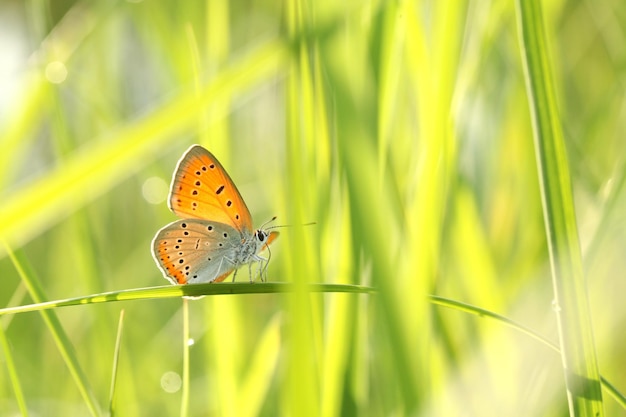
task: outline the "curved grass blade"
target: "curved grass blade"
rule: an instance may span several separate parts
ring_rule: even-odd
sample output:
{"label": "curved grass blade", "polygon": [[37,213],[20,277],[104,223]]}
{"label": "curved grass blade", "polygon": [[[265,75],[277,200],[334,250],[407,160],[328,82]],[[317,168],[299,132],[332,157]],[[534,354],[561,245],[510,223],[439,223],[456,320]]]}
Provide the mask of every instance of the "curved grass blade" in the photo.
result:
{"label": "curved grass blade", "polygon": [[570,415],[600,417],[604,415],[600,381],[581,257],[568,163],[556,101],[555,90],[543,26],[543,21],[540,0],[516,0],[522,57],[531,116],[533,121],[535,145],[547,238],[551,261],[555,311],[557,315],[560,342]]}
{"label": "curved grass blade", "polygon": [[[558,345],[531,329],[515,321],[494,312],[462,302],[453,300],[438,296],[431,295],[429,298],[431,303],[437,305],[460,311],[469,313],[495,320],[532,337],[560,354],[560,350]],[[603,388],[626,410],[626,396],[623,394],[604,377],[600,377]]]}
{"label": "curved grass blade", "polygon": [[117,377],[117,373],[119,362],[119,357],[121,346],[121,342],[124,324],[124,310],[121,310],[120,315],[116,340],[114,352],[114,356],[112,370],[111,385],[110,389],[109,414],[110,417],[115,417],[115,397]]}
{"label": "curved grass blade", "polygon": [[[206,283],[180,286],[169,285],[165,286],[134,289],[108,292],[52,301],[43,302],[27,305],[0,309],[0,316],[4,315],[45,310],[61,307],[118,301],[185,297],[197,297],[209,295],[261,294],[294,292],[295,284],[285,283],[265,283],[261,284],[249,283]],[[336,284],[310,284],[304,288],[309,293],[351,293],[372,294],[377,292],[375,288],[358,285]]]}
{"label": "curved grass blade", "polygon": [[[86,376],[80,365],[74,349],[55,312],[41,309],[40,313],[50,332],[60,353],[64,360],[91,415],[96,416],[101,416],[100,408]],[[38,280],[28,263],[20,253],[14,253],[5,243],[5,249],[22,280],[26,286],[32,299],[40,304],[46,297]]]}
{"label": "curved grass blade", "polygon": [[21,414],[24,417],[28,416],[28,411],[19,379],[11,351],[11,350],[4,328],[0,324],[0,344],[4,353],[3,361],[6,363],[9,375],[15,396],[15,399]]}

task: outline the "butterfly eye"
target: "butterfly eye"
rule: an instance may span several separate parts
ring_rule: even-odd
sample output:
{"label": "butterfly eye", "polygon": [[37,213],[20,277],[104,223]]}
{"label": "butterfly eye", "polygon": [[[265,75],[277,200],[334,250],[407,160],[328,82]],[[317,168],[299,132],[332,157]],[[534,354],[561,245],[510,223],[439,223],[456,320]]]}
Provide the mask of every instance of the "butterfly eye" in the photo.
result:
{"label": "butterfly eye", "polygon": [[257,237],[260,242],[263,242],[265,240],[266,236],[264,232],[260,230],[259,229],[256,233]]}

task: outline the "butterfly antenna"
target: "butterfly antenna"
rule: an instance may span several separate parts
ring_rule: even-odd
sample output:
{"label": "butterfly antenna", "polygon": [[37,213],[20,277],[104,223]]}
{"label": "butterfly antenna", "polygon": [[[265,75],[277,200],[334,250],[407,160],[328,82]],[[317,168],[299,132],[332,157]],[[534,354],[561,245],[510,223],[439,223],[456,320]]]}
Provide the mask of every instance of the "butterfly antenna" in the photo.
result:
{"label": "butterfly antenna", "polygon": [[[271,230],[277,228],[288,227],[292,227],[295,225],[289,224],[286,224],[282,225],[276,225],[269,227],[263,230]],[[308,226],[315,225],[318,223],[314,222],[310,222],[302,225],[303,226]],[[275,219],[277,217],[274,217],[271,221]],[[265,224],[269,223],[269,221],[265,223]]]}
{"label": "butterfly antenna", "polygon": [[[276,220],[277,218],[277,216],[273,216],[272,218],[261,225],[260,229],[264,230],[268,230],[264,228],[266,225]],[[276,227],[276,226],[272,227],[267,229],[270,229]]]}

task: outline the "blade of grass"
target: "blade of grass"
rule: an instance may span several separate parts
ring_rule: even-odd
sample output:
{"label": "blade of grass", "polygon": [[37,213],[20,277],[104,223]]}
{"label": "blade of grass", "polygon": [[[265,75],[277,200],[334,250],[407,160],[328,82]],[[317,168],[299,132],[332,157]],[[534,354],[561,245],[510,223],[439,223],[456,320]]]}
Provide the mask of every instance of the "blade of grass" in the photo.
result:
{"label": "blade of grass", "polygon": [[[397,293],[402,305],[409,306],[411,313],[404,312],[400,319],[404,321],[403,331],[410,342],[415,380],[430,380],[429,384],[415,383],[422,399],[426,399],[446,385],[446,363],[437,364],[437,349],[433,349],[433,338],[440,331],[434,326],[431,311],[425,300],[426,295],[432,292],[441,270],[442,248],[447,212],[451,203],[451,185],[456,177],[458,139],[456,135],[456,116],[453,102],[457,89],[459,65],[467,16],[468,2],[439,2],[431,9],[420,8],[417,3],[405,2],[400,12],[406,17],[405,54],[407,73],[407,85],[418,104],[413,117],[420,121],[416,130],[405,135],[411,140],[412,157],[409,161],[409,175],[406,187],[411,191],[406,194],[405,212],[406,220],[406,252],[415,256],[400,256],[398,260],[399,268],[403,272],[404,280]],[[416,326],[412,317],[420,317],[421,325]]]}
{"label": "blade of grass", "polygon": [[[359,394],[360,390],[367,386],[368,370],[365,348],[368,344],[362,339],[357,339],[356,348],[354,340],[360,335],[359,331],[367,326],[367,313],[360,314],[356,312],[359,299],[354,297],[329,297],[326,301],[325,315],[328,319],[325,324],[324,357],[321,384],[321,416],[342,416],[343,397],[345,393],[345,385],[349,384],[356,393],[355,400],[357,404],[363,399]],[[359,279],[356,275],[352,260],[352,245],[349,228],[350,216],[348,204],[341,196],[340,180],[335,176],[335,182],[332,186],[330,211],[326,229],[321,241],[327,252],[324,256],[327,274],[338,282],[353,282]],[[361,379],[356,383],[350,384],[346,379],[346,371],[351,358],[358,369],[353,372]]]}
{"label": "blade of grass", "polygon": [[265,328],[257,346],[255,347],[254,356],[251,361],[246,374],[241,384],[241,389],[238,395],[246,400],[240,407],[239,412],[241,417],[252,417],[260,415],[261,407],[271,386],[272,378],[277,366],[281,351],[280,346],[280,327],[282,322],[280,313],[276,313]]}
{"label": "blade of grass", "polygon": [[[456,310],[473,314],[495,320],[528,335],[549,347],[558,353],[561,353],[558,345],[526,326],[506,317],[488,310],[465,303],[438,296],[431,295],[429,298],[432,304],[441,306]],[[604,389],[626,410],[626,396],[623,394],[605,378],[601,376],[601,382]]]}
{"label": "blade of grass", "polygon": [[119,361],[119,357],[121,348],[121,342],[124,324],[124,310],[122,309],[120,313],[118,328],[114,352],[111,381],[110,393],[109,398],[109,417],[115,417],[115,398],[117,378]]}
{"label": "blade of grass", "polygon": [[[162,298],[193,297],[212,295],[257,294],[283,293],[295,291],[295,285],[288,283],[265,283],[261,284],[249,283],[206,283],[181,286],[175,286],[171,285],[100,293],[91,295],[19,306],[0,309],[0,315],[39,311],[61,307],[107,302]],[[367,286],[338,284],[310,284],[303,289],[307,292],[342,293],[357,293],[368,294],[376,293],[376,289]]]}
{"label": "blade of grass", "polygon": [[[20,283],[14,292],[6,306],[17,306],[27,295],[27,291],[26,286],[22,283]],[[10,325],[12,320],[12,316],[3,317],[1,325],[4,330],[8,329]]]}
{"label": "blade of grass", "polygon": [[622,199],[626,190],[626,160],[623,161],[616,170],[618,177],[614,182],[604,206],[603,213],[600,217],[600,222],[598,225],[585,255],[585,270],[589,271],[593,265],[601,259],[600,255],[604,240],[609,236],[614,229],[615,222],[620,220],[618,219],[622,214],[623,205],[620,205],[620,199]]}
{"label": "blade of grass", "polygon": [[[217,414],[226,417],[238,417],[241,403],[236,399],[240,388],[239,383],[241,368],[239,359],[243,355],[241,330],[244,326],[245,321],[238,306],[238,297],[221,297],[212,299],[210,303],[206,303],[205,320],[210,326],[208,343],[206,343],[206,355],[211,357],[209,370],[217,382],[214,392],[221,399],[217,405]],[[221,317],[228,317],[228,320],[218,319]]]}
{"label": "blade of grass", "polygon": [[548,54],[540,0],[517,0],[516,5],[522,58],[529,104],[533,124],[536,153],[548,246],[550,254],[554,295],[554,309],[557,315],[560,343],[570,415],[600,417],[604,414],[600,381],[581,257],[568,163],[556,101],[555,88]]}
{"label": "blade of grass", "polygon": [[21,415],[25,417],[28,416],[28,411],[21,386],[20,382],[11,351],[11,348],[6,335],[4,328],[0,325],[0,344],[4,353],[3,363],[4,361],[7,367],[16,402],[20,411]]}
{"label": "blade of grass", "polygon": [[[233,417],[240,414],[241,403],[238,399],[240,391],[241,359],[245,348],[241,342],[242,332],[239,330],[245,327],[245,321],[242,316],[240,297],[212,299],[210,303],[205,303],[204,319],[209,325],[209,342],[205,344],[206,354],[210,358],[205,365],[207,371],[217,383],[214,392],[219,401],[211,401],[214,412],[225,417]],[[207,58],[203,61],[198,60],[195,69],[198,79],[201,72],[207,73],[209,77],[217,76],[229,59],[231,30],[230,23],[230,4],[226,2],[207,2],[205,15],[206,19],[204,37],[206,41],[202,54]],[[201,129],[207,120],[233,107],[232,99],[236,97],[225,94],[208,107],[198,125],[202,142],[218,155],[225,166],[232,166],[231,162],[236,156],[233,152],[233,139],[230,135],[230,127],[231,119],[223,118],[212,124],[210,131]],[[228,317],[228,320],[222,320],[217,317]],[[200,67],[200,62],[204,62],[204,67]],[[200,56],[200,50],[194,51]],[[220,346],[219,350],[214,348]]]}
{"label": "blade of grass", "polygon": [[353,310],[357,300],[352,297],[334,296],[327,303],[326,315],[332,319],[328,320],[324,348],[324,357],[322,373],[321,404],[322,416],[341,416],[341,410],[344,379],[352,335],[351,327],[355,321]]}
{"label": "blade of grass", "polygon": [[[87,377],[80,365],[74,349],[57,316],[54,311],[41,310],[40,312],[52,336],[63,359],[67,366],[82,397],[91,415],[96,416],[101,416],[100,408],[89,384]],[[14,266],[27,288],[32,299],[36,302],[40,303],[46,299],[43,289],[36,276],[30,267],[27,261],[21,253],[14,253],[5,243],[5,248]]]}
{"label": "blade of grass", "polygon": [[[303,416],[319,416],[320,392],[321,340],[319,298],[313,297],[305,291],[310,278],[310,271],[319,271],[319,264],[315,263],[317,251],[302,226],[294,226],[284,238],[293,249],[291,257],[285,258],[288,274],[293,277],[295,291],[285,298],[291,318],[287,326],[288,346],[287,384],[283,399],[289,410],[288,414]],[[313,186],[316,182],[313,166],[318,128],[315,123],[315,109],[313,72],[315,40],[303,38],[296,46],[294,58],[291,62],[286,87],[286,127],[287,131],[286,152],[287,171],[286,188],[290,201],[286,208],[288,217],[293,224],[303,225],[311,213],[311,207],[317,207],[318,194]],[[305,0],[286,3],[285,18],[289,36],[294,37],[300,32],[307,33],[311,27],[313,3]]]}
{"label": "blade of grass", "polygon": [[[183,344],[182,385],[181,398],[180,417],[186,417],[189,415],[190,387],[190,341],[189,307],[188,298],[183,298],[182,308],[183,314]],[[197,97],[201,97],[200,62],[200,54],[192,23],[188,22],[185,26],[190,55],[190,63],[193,79],[194,90]],[[197,123],[200,131],[204,135],[208,135],[208,121],[203,112],[198,115]]]}
{"label": "blade of grass", "polygon": [[187,417],[189,413],[190,385],[190,374],[189,370],[190,362],[190,343],[189,308],[189,299],[184,297],[182,306],[183,312],[183,358],[182,381],[181,403],[180,414],[181,417]]}
{"label": "blade of grass", "polygon": [[[393,282],[388,279],[389,271],[393,271],[394,267],[392,262],[394,257],[387,242],[390,227],[375,219],[374,213],[357,209],[352,214],[353,241],[358,242],[364,247],[371,259],[372,279],[380,289],[378,301],[384,316],[385,327],[390,339],[391,357],[394,368],[393,373],[398,379],[399,394],[402,395],[403,404],[409,410],[413,410],[417,405],[416,391],[418,392],[419,383],[412,369],[417,366],[413,350],[410,349],[411,342],[404,331],[404,327],[409,325],[409,321],[413,321],[404,310],[405,303],[398,302],[396,290]],[[363,167],[376,167],[376,158],[374,149],[364,143],[357,155],[349,149],[344,149],[345,164],[347,172],[348,187],[350,191],[350,206],[355,207],[367,207],[371,203],[371,196],[370,185],[378,183],[377,170],[363,170]],[[380,198],[379,204],[385,208],[390,199]],[[381,209],[381,212],[392,212],[391,207],[389,210]]]}

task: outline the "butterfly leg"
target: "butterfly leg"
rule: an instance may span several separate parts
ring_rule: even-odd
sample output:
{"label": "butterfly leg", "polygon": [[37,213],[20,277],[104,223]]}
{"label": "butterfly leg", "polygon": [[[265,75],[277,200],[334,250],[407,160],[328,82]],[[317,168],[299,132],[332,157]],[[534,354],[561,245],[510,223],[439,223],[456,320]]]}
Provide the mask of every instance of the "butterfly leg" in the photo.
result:
{"label": "butterfly leg", "polygon": [[254,259],[255,262],[257,266],[256,276],[257,274],[260,278],[262,282],[266,282],[267,280],[267,267],[269,263],[269,259],[263,257],[258,255],[256,255]]}
{"label": "butterfly leg", "polygon": [[266,247],[268,254],[267,258],[261,257],[263,256],[258,256],[259,263],[259,267],[261,270],[260,274],[263,281],[263,275],[265,278],[264,280],[266,283],[267,279],[267,272],[272,253],[271,252],[270,248],[267,244]]}
{"label": "butterfly leg", "polygon": [[269,261],[269,259],[262,258],[258,263],[258,271],[259,275],[261,278],[262,282],[267,282],[267,268]]}
{"label": "butterfly leg", "polygon": [[238,265],[231,259],[227,257],[223,257],[220,262],[220,264],[217,270],[217,273],[215,278],[214,276],[214,280],[222,274],[223,274],[229,270],[227,269],[223,269],[223,266],[225,262],[227,262],[232,265],[232,268],[234,271],[232,279],[232,282],[235,282],[235,280],[237,273]]}
{"label": "butterfly leg", "polygon": [[268,260],[260,259],[258,263],[258,272],[262,282],[267,282],[267,266],[269,262]]}
{"label": "butterfly leg", "polygon": [[263,265],[263,261],[262,260],[257,263],[257,272],[262,282],[266,282],[267,280],[266,271]]}

